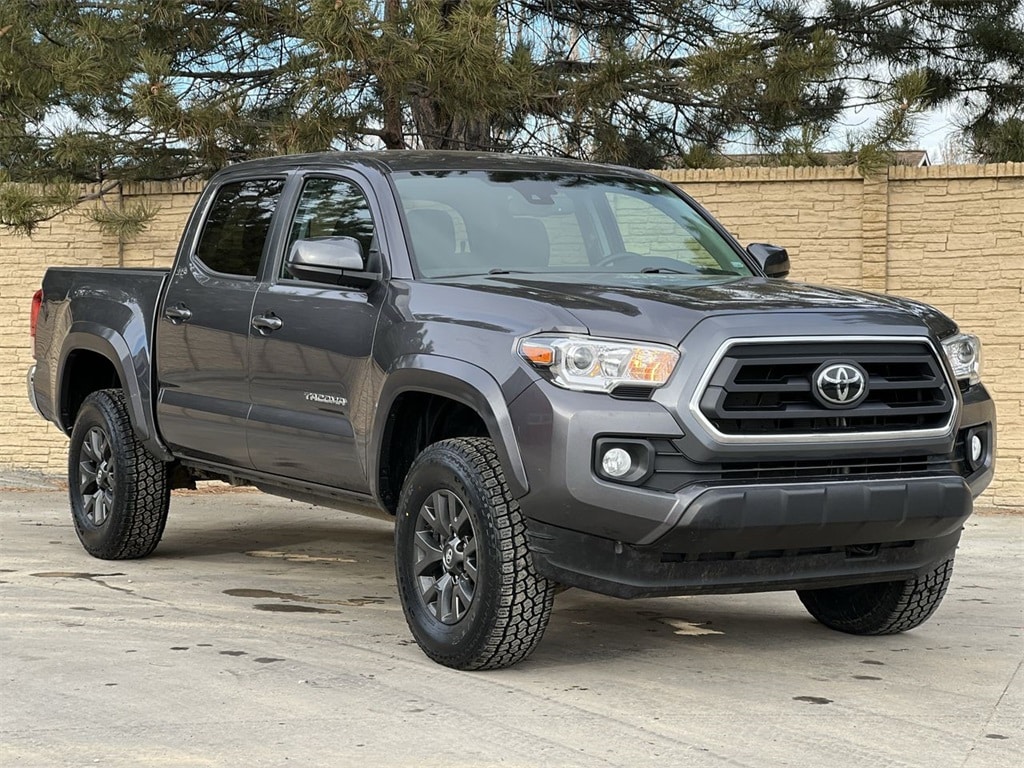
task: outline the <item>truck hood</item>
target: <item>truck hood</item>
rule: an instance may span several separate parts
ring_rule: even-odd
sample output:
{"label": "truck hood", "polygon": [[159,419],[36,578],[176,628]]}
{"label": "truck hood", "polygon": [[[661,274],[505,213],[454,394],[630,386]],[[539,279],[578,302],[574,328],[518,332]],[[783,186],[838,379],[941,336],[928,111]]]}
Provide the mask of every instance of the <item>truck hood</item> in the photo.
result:
{"label": "truck hood", "polygon": [[[759,277],[733,278],[690,278],[677,275],[611,274],[605,275],[547,274],[478,276],[447,280],[442,284],[479,294],[493,314],[502,310],[507,299],[517,301],[506,308],[523,320],[535,315],[571,313],[592,335],[678,344],[703,318],[727,314],[768,314],[780,312],[838,313],[878,325],[892,325],[894,332],[924,327],[939,338],[955,331],[955,323],[933,307],[907,299]],[[523,302],[530,301],[539,312],[529,312]],[[452,297],[454,307],[460,303]]]}

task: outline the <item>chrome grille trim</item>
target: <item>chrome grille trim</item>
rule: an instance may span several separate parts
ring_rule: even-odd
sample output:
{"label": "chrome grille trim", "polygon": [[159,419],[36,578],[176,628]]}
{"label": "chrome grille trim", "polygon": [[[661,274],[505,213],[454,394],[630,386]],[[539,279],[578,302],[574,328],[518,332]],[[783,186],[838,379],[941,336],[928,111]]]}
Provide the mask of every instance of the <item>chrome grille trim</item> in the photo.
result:
{"label": "chrome grille trim", "polygon": [[[861,443],[883,442],[903,439],[948,437],[952,435],[957,424],[962,403],[961,389],[952,378],[944,354],[929,336],[883,336],[831,335],[819,336],[739,337],[726,340],[718,348],[707,365],[691,396],[688,407],[691,414],[717,443],[735,445],[824,444],[844,445],[852,442]],[[723,433],[702,412],[700,404],[711,379],[726,355],[734,346],[760,344],[801,344],[822,343],[839,345],[852,342],[882,344],[896,342],[926,344],[936,359],[953,402],[947,422],[941,427],[879,431],[818,432],[762,435],[738,435]],[[835,356],[843,357],[840,346]]]}

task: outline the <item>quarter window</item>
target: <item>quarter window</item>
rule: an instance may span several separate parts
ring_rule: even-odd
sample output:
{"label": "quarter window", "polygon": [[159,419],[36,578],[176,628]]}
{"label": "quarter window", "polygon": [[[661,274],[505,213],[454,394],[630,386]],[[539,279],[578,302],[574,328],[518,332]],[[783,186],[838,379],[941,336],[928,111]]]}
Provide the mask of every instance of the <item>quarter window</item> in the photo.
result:
{"label": "quarter window", "polygon": [[273,214],[285,182],[279,179],[261,179],[227,183],[220,187],[204,224],[195,255],[203,265],[214,272],[242,277],[253,277],[257,275]]}

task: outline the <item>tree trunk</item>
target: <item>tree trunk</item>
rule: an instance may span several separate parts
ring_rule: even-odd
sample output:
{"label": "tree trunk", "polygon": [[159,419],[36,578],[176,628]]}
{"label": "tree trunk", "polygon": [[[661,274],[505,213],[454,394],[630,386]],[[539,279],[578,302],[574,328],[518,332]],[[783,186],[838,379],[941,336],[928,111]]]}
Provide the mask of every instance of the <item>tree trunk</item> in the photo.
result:
{"label": "tree trunk", "polygon": [[[493,118],[489,113],[483,113],[468,119],[456,117],[446,113],[437,99],[427,93],[412,97],[411,104],[412,116],[418,137],[424,149],[459,150],[477,150],[492,151],[496,148],[493,138]],[[450,16],[463,4],[464,0],[445,0],[441,7],[442,24],[447,27]]]}
{"label": "tree trunk", "polygon": [[[404,137],[401,94],[389,92],[382,88],[383,130],[381,137],[387,149],[406,149]],[[384,9],[384,17],[385,23],[393,23],[401,10],[401,0],[385,0]]]}

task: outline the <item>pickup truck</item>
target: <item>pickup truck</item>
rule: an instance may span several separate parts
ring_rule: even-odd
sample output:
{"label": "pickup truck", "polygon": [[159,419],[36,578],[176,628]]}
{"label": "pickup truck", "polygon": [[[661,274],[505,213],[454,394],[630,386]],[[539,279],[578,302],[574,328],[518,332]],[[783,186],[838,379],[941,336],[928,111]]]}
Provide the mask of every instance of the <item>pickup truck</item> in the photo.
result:
{"label": "pickup truck", "polygon": [[906,631],[926,622],[944,596],[964,522],[994,473],[994,405],[982,383],[980,342],[934,308],[905,299],[790,282],[786,249],[759,243],[744,248],[687,194],[649,173],[574,161],[490,154],[411,152],[312,154],[241,163],[215,174],[191,213],[171,269],[50,268],[32,305],[35,364],[27,375],[33,407],[69,436],[68,482],[73,523],[86,552],[103,559],[140,558],[153,552],[164,530],[171,490],[205,478],[255,486],[267,493],[394,519],[397,587],[409,629],[428,658],[457,669],[500,668],[523,660],[541,640],[558,590],[572,586],[620,598],[794,589],[814,619],[835,630],[868,636]]}

